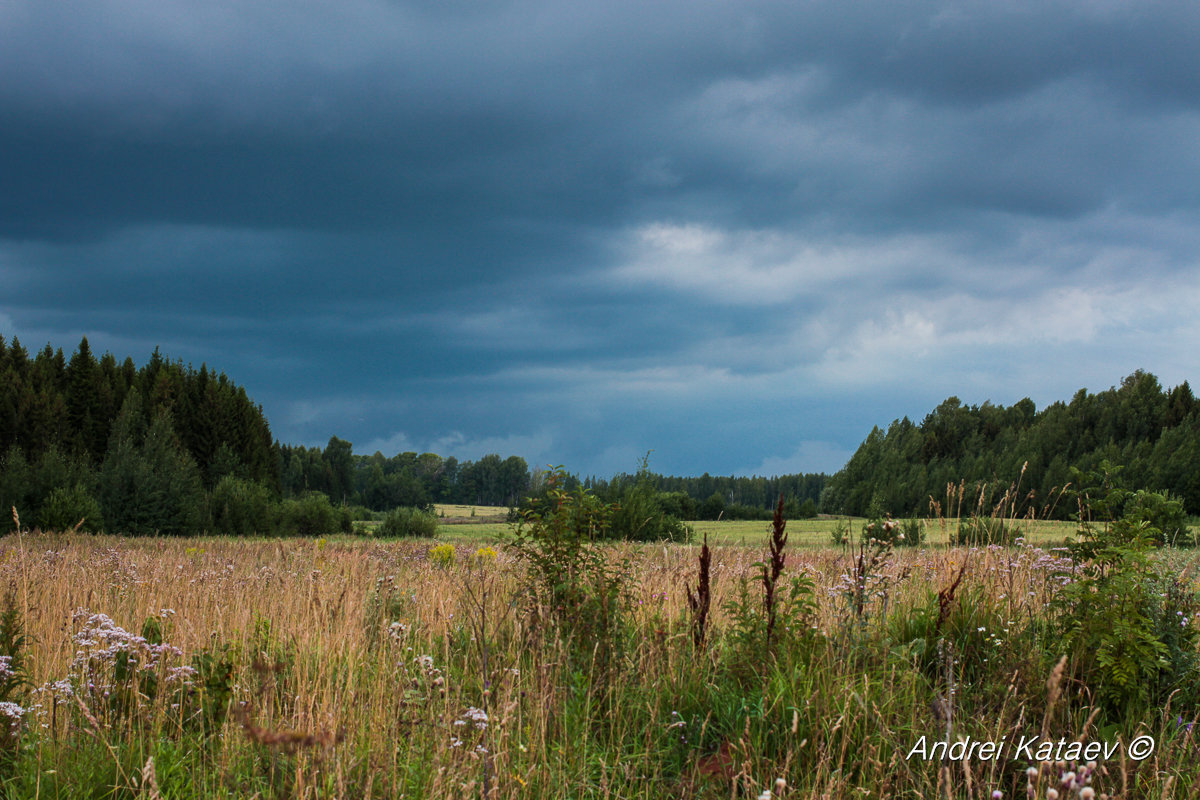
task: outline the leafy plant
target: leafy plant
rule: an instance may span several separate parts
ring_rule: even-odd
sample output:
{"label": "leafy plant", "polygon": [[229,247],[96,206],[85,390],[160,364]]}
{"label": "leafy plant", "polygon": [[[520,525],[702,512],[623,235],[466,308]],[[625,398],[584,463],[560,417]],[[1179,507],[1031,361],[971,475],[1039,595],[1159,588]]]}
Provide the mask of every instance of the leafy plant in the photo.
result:
{"label": "leafy plant", "polygon": [[331,505],[328,496],[320,492],[311,491],[303,494],[300,498],[284,500],[280,513],[280,528],[282,532],[302,536],[321,536],[332,532],[341,528],[341,521],[336,509]]}
{"label": "leafy plant", "polygon": [[407,507],[398,507],[388,513],[376,531],[376,535],[382,537],[399,537],[432,538],[437,534],[438,521],[436,516],[430,512],[415,508]]}
{"label": "leafy plant", "polygon": [[535,620],[545,617],[579,663],[592,663],[605,675],[615,667],[621,654],[626,614],[630,599],[628,588],[628,562],[616,562],[596,543],[606,537],[614,509],[580,486],[573,491],[562,488],[568,477],[563,467],[557,467],[547,476],[547,489],[542,497],[531,501],[515,531],[511,547],[517,558],[526,565],[525,591]]}
{"label": "leafy plant", "polygon": [[1011,546],[1022,534],[1019,528],[1001,517],[990,517],[972,516],[967,519],[961,520],[957,531],[954,535],[954,543],[960,545],[982,546],[995,545]]}
{"label": "leafy plant", "polygon": [[103,531],[104,523],[99,503],[82,483],[77,483],[70,487],[59,487],[52,490],[42,506],[39,514],[40,526],[44,531],[65,531],[76,527],[89,532]]}
{"label": "leafy plant", "polygon": [[845,546],[849,543],[850,535],[850,524],[845,520],[838,520],[830,532],[830,539],[832,546],[840,548]]}
{"label": "leafy plant", "polygon": [[1196,682],[1196,658],[1184,655],[1196,651],[1197,633],[1187,622],[1196,605],[1195,592],[1164,575],[1162,564],[1149,556],[1162,540],[1161,531],[1152,525],[1143,503],[1128,503],[1131,496],[1115,479],[1120,470],[1104,463],[1100,472],[1085,475],[1085,488],[1080,493],[1079,540],[1070,547],[1074,563],[1066,584],[1055,603],[1058,625],[1066,651],[1074,655],[1074,666],[1086,682],[1097,687],[1101,699],[1112,714],[1132,714],[1167,698],[1163,693],[1169,687]]}
{"label": "leafy plant", "polygon": [[761,599],[756,601],[750,589],[750,581],[744,576],[740,579],[737,596],[725,603],[724,608],[731,621],[729,636],[729,663],[735,672],[742,674],[756,669],[809,633],[812,618],[816,609],[812,581],[804,575],[792,576],[785,591],[781,591],[781,579],[785,566],[784,549],[787,543],[786,522],[783,516],[784,500],[781,495],[774,514],[768,559],[755,565],[759,572]]}
{"label": "leafy plant", "polygon": [[268,489],[262,484],[229,474],[221,478],[213,489],[210,498],[210,512],[213,531],[220,534],[235,536],[261,535],[273,532],[275,525],[275,508]]}
{"label": "leafy plant", "polygon": [[650,476],[647,456],[642,459],[635,482],[624,489],[617,503],[613,506],[608,528],[609,535],[613,538],[634,541],[660,541],[689,542],[693,535],[692,529],[674,516],[665,512]]}
{"label": "leafy plant", "polygon": [[861,533],[862,539],[868,542],[872,541],[894,547],[917,547],[924,541],[924,532],[920,522],[914,519],[908,520],[897,520],[888,515],[886,517],[872,519],[865,523]]}

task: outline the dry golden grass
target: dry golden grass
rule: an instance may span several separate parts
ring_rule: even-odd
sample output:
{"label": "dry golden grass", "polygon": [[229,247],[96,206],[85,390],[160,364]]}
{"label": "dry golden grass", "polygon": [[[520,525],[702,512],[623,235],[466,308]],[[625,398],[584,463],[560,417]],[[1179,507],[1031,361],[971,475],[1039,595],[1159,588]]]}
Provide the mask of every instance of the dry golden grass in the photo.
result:
{"label": "dry golden grass", "polygon": [[[458,543],[455,567],[438,567],[427,557],[431,542],[186,539],[154,539],[30,534],[0,538],[0,576],[26,611],[30,678],[36,686],[68,677],[75,652],[72,617],[80,607],[106,614],[128,631],[138,631],[149,616],[166,620],[165,639],[185,652],[181,662],[224,645],[237,652],[233,713],[225,721],[219,747],[204,762],[216,783],[252,758],[278,769],[273,759],[289,755],[286,780],[271,772],[276,797],[392,797],[413,786],[429,797],[680,797],[752,796],[789,768],[755,761],[750,744],[734,740],[697,759],[690,774],[668,786],[656,772],[655,731],[672,724],[666,699],[647,701],[645,727],[624,731],[636,768],[588,757],[588,731],[564,731],[562,704],[580,701],[563,669],[563,655],[552,648],[529,659],[526,617],[509,607],[517,586],[516,565],[506,552],[472,566],[475,543]],[[820,772],[808,797],[859,797],[862,786],[901,780],[909,791],[937,789],[952,778],[937,771],[916,775],[892,751],[910,745],[906,733],[929,714],[909,687],[899,693],[912,707],[879,708],[864,700],[879,692],[879,676],[846,683],[835,695],[812,698],[830,716],[824,728],[811,732],[797,747],[817,748]],[[870,625],[882,625],[889,609],[924,607],[965,568],[968,584],[992,598],[1011,620],[1040,616],[1057,591],[1046,564],[1055,554],[1037,550],[933,548],[895,552],[860,577],[872,611]],[[633,563],[634,628],[645,633],[630,655],[633,681],[694,670],[685,586],[696,577],[697,546],[615,545],[612,553]],[[785,576],[803,573],[815,581],[816,626],[833,636],[846,619],[846,596],[855,583],[855,551],[810,547],[787,550]],[[763,557],[762,548],[718,544],[712,547],[712,627],[719,630],[731,621],[722,605]],[[480,629],[489,640],[490,675],[479,675]],[[489,713],[486,731],[473,730],[468,714],[481,706]],[[159,769],[154,790],[171,796],[160,761],[137,760]],[[795,729],[794,712],[779,711],[781,730]],[[913,675],[894,672],[887,680],[906,687]],[[1008,725],[1019,711],[1014,704],[998,712]],[[862,775],[852,780],[844,769],[853,761]],[[857,753],[854,736],[867,736],[866,750]],[[55,735],[71,734],[60,719]],[[481,630],[479,608],[488,610]]]}
{"label": "dry golden grass", "polygon": [[[128,630],[138,631],[146,617],[167,615],[169,641],[191,655],[218,641],[251,649],[256,629],[268,620],[274,636],[317,658],[334,654],[351,668],[379,643],[369,640],[368,605],[382,580],[403,588],[405,617],[394,619],[410,627],[409,644],[422,653],[471,612],[465,588],[481,574],[468,566],[474,546],[458,544],[457,567],[442,570],[428,560],[429,541],[326,542],[306,540],[142,539],[67,534],[24,536],[22,557],[16,536],[0,539],[0,575],[28,603],[32,682],[41,683],[64,677],[75,652],[69,633],[73,613],[81,607],[106,614]],[[1041,608],[1054,592],[1043,570],[1031,570],[1032,556],[1013,568],[1009,550],[981,549],[899,550],[889,560],[876,581],[891,603],[907,604],[948,581],[967,558],[973,578],[991,593],[1010,598],[1015,611]],[[698,547],[678,545],[616,545],[613,553],[634,559],[639,623],[653,618],[680,619],[686,617],[686,582],[694,579]],[[307,715],[351,728],[373,726],[377,704],[394,691],[385,675],[373,686],[336,687],[313,663],[297,686]],[[832,625],[854,553],[826,547],[787,551],[788,572],[802,571],[816,581],[823,625]],[[720,544],[712,546],[713,593],[718,602],[731,596],[735,582],[763,558],[759,549]],[[500,576],[503,590],[512,591],[511,558],[501,550],[494,565],[484,568]],[[339,706],[348,691],[355,695],[354,705]],[[721,625],[722,611],[714,604],[714,624]]]}

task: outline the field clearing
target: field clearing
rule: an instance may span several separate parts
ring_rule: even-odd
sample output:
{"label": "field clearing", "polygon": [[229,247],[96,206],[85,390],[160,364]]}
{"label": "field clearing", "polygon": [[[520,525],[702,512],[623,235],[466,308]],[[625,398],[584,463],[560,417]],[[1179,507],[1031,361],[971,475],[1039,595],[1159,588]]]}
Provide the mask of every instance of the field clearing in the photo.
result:
{"label": "field clearing", "polygon": [[440,504],[434,504],[434,514],[444,520],[450,521],[475,522],[503,520],[507,517],[508,508],[504,506],[474,505],[468,504]]}
{"label": "field clearing", "polygon": [[[770,539],[771,523],[766,521],[698,521],[687,523],[695,529],[697,543],[707,532],[709,544],[762,546]],[[840,524],[850,529],[857,540],[866,521],[862,519],[832,519],[822,518],[794,520],[788,522],[789,545],[808,547],[830,547],[832,533]],[[1016,521],[1029,544],[1061,544],[1066,538],[1073,538],[1077,525],[1068,521]],[[925,532],[925,543],[929,546],[949,546],[951,531],[957,530],[957,520],[946,520],[944,525],[935,520],[920,520]]]}
{"label": "field clearing", "polygon": [[[769,540],[771,523],[764,521],[688,521],[695,532],[694,543],[699,544],[706,533],[710,545],[737,545],[762,546]],[[499,543],[512,535],[514,528],[508,523],[476,517],[478,521],[459,519],[451,524],[440,521],[437,536],[442,540],[461,543]],[[788,521],[789,545],[810,548],[830,547],[832,531],[840,525],[846,525],[857,539],[866,520],[860,519],[822,519]],[[1074,522],[1045,520],[1027,521],[1017,520],[1016,524],[1030,544],[1057,546],[1073,538],[1077,527]],[[949,546],[949,533],[957,528],[957,520],[947,520],[943,526],[938,520],[921,520],[925,530],[925,546]],[[378,527],[378,523],[359,523],[355,526],[361,533],[368,533]]]}
{"label": "field clearing", "polygon": [[[1035,656],[1050,643],[1019,638],[1019,623],[1042,620],[1061,590],[1065,560],[1039,548],[930,548],[881,553],[864,567],[850,552],[812,545],[786,552],[784,574],[812,580],[812,610],[795,654],[777,663],[738,645],[737,626],[762,606],[757,598],[737,611],[738,581],[756,576],[765,548],[722,543],[712,546],[710,647],[694,650],[686,590],[696,584],[698,546],[612,545],[605,552],[629,563],[630,606],[620,671],[604,681],[587,678],[562,641],[521,609],[521,567],[504,547],[478,557],[476,540],[452,540],[453,552],[437,555],[432,541],[92,537],[79,535],[12,535],[0,540],[0,575],[29,638],[26,668],[33,695],[8,695],[31,709],[20,740],[0,740],[16,756],[0,763],[0,797],[150,796],[140,790],[149,760],[162,797],[355,798],[754,798],[782,777],[791,788],[773,798],[986,797],[980,786],[1023,798],[1023,762],[975,763],[971,776],[902,757],[918,738],[945,728],[929,711],[940,689],[939,671],[923,672],[903,631],[961,575],[970,604],[948,622],[967,645],[996,662],[994,686],[963,672],[957,735],[998,738],[1045,716],[1047,663]],[[1190,737],[1171,737],[1176,711],[1125,720],[1130,729],[1152,730],[1162,743],[1150,762],[1112,765],[1096,782],[1124,798],[1193,796],[1200,777]],[[150,661],[153,647],[135,633],[161,630],[154,682],[121,668],[120,651]],[[1053,717],[1053,735],[1079,730],[1092,708],[1074,699]],[[1179,551],[1161,554],[1197,589],[1195,555]],[[827,536],[824,520],[797,526],[797,539]],[[189,663],[208,670],[190,678],[171,678]],[[717,523],[758,529],[762,523]]]}

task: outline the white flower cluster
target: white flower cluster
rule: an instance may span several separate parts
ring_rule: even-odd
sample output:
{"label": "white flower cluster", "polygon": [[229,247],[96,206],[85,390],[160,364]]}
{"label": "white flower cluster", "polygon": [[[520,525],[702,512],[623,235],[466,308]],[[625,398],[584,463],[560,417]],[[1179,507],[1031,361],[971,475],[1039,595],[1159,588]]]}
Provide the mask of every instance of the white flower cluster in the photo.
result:
{"label": "white flower cluster", "polygon": [[[1074,797],[1080,800],[1093,800],[1096,796],[1095,790],[1089,785],[1097,769],[1097,762],[1089,761],[1085,764],[1075,764],[1065,761],[1053,762],[1048,771],[1050,785],[1046,790],[1046,800],[1057,800]],[[1031,766],[1026,770],[1027,778],[1027,793],[1032,796],[1041,771],[1038,767]]]}
{"label": "white flower cluster", "polygon": [[462,726],[471,725],[478,730],[482,730],[487,728],[488,718],[486,711],[473,707],[469,707],[463,714],[462,717],[454,722],[454,726]]}
{"label": "white flower cluster", "polygon": [[91,614],[85,609],[75,611],[74,621],[85,620],[80,631],[73,636],[78,649],[72,666],[80,666],[95,660],[112,660],[119,653],[126,653],[130,660],[139,662],[140,669],[155,669],[164,656],[183,656],[181,650],[168,644],[152,644],[140,635],[133,634],[117,625],[106,615],[101,613]]}
{"label": "white flower cluster", "polygon": [[18,732],[21,726],[24,716],[28,710],[15,703],[6,701],[0,703],[0,717],[7,718],[10,731],[14,733]]}

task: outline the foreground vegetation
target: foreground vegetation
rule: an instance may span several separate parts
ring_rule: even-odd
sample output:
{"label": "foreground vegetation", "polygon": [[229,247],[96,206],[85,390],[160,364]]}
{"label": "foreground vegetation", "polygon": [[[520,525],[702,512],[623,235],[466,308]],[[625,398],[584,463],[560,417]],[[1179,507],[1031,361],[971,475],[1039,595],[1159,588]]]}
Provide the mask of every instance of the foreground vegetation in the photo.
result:
{"label": "foreground vegetation", "polygon": [[[493,547],[414,540],[372,541],[188,539],[16,534],[0,539],[0,577],[9,591],[0,618],[0,797],[318,798],[1037,797],[1191,797],[1200,783],[1193,727],[1200,704],[1197,662],[1197,574],[1192,552],[1157,548],[1155,532],[1118,493],[1105,495],[1069,550],[1030,546],[892,547],[901,524],[884,520],[874,541],[847,541],[841,548],[793,548],[780,516],[763,546],[592,544],[617,510],[587,493],[551,488],[542,504],[529,508],[507,543]],[[1039,762],[1011,752],[997,760],[909,757],[921,741],[1041,739],[1129,744],[1139,734],[1155,737],[1154,753],[1140,762],[1121,750],[1096,764]]]}

